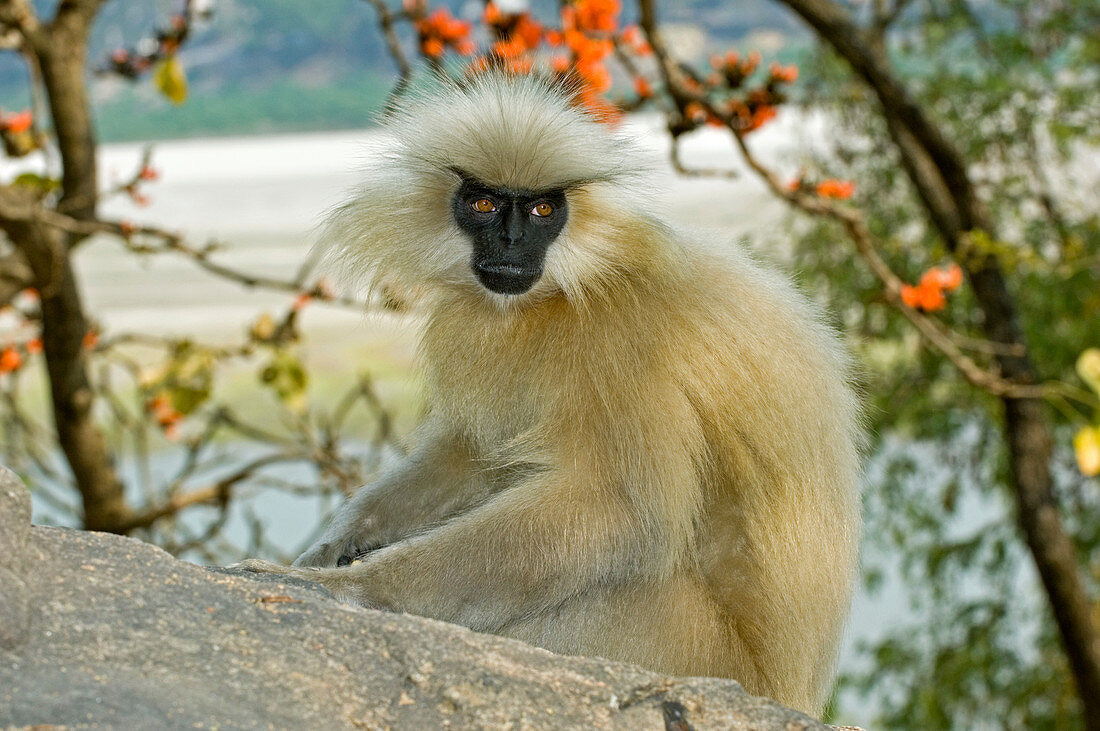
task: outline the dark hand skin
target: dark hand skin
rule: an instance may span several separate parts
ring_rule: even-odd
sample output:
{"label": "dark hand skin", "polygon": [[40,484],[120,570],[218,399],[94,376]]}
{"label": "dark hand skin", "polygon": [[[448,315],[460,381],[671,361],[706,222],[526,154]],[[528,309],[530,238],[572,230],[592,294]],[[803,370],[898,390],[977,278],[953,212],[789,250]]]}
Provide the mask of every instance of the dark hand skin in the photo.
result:
{"label": "dark hand skin", "polygon": [[568,214],[564,189],[529,191],[492,188],[465,176],[452,201],[452,212],[459,227],[470,236],[473,243],[471,268],[481,284],[496,294],[519,295],[529,291],[542,275],[547,249],[564,227]]}

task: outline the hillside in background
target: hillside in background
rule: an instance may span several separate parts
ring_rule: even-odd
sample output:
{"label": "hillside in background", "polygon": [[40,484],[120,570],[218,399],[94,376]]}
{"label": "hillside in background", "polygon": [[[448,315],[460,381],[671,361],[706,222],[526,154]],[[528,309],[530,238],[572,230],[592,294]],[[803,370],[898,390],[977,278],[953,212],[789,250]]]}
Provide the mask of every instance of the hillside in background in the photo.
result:
{"label": "hillside in background", "polygon": [[[374,9],[363,0],[329,0],[317,3],[294,0],[216,0],[214,17],[200,26],[181,54],[191,87],[188,102],[177,108],[154,91],[147,77],[136,82],[102,76],[92,83],[99,134],[106,141],[153,139],[291,131],[359,128],[369,124],[393,81],[394,70],[377,27]],[[790,15],[768,0],[731,3],[720,0],[680,0],[660,4],[670,36],[690,58],[733,46],[758,48],[768,56],[781,50],[789,57],[793,48],[806,43],[806,35]],[[108,3],[100,15],[92,40],[91,67],[101,66],[113,49],[134,46],[178,9],[179,2],[144,1]],[[27,70],[17,54],[0,55],[0,108],[8,110],[28,107]],[[459,18],[477,20],[484,6],[481,0],[444,0],[431,6],[446,5]],[[535,14],[548,21],[553,18],[558,0],[536,0],[531,3]],[[54,3],[39,0],[35,4],[43,14],[51,15]],[[410,33],[403,38],[411,46]]]}

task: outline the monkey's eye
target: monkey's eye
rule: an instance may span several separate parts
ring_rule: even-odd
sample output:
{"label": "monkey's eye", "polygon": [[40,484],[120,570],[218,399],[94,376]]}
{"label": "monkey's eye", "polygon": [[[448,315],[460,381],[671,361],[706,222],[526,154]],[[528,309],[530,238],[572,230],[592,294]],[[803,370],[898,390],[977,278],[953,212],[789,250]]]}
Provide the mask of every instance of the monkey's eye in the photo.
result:
{"label": "monkey's eye", "polygon": [[479,198],[471,203],[471,207],[475,210],[481,213],[489,213],[497,210],[495,205],[489,198]]}
{"label": "monkey's eye", "polygon": [[538,204],[531,210],[531,214],[538,217],[545,217],[550,215],[554,210],[553,206],[548,203],[544,202]]}

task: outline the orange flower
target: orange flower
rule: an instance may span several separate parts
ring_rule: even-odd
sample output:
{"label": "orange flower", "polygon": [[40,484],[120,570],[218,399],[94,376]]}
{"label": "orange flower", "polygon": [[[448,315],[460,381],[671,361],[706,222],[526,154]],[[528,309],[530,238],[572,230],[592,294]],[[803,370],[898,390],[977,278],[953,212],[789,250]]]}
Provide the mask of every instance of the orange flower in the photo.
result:
{"label": "orange flower", "polygon": [[840,199],[850,199],[854,193],[855,186],[852,182],[833,179],[827,179],[819,184],[816,189],[818,195],[825,198]]}
{"label": "orange flower", "polygon": [[915,287],[908,285],[903,285],[901,289],[901,296],[904,303],[910,307],[929,312],[943,309],[947,303],[941,288],[922,284]]}
{"label": "orange flower", "polygon": [[498,41],[493,45],[492,50],[493,54],[503,59],[517,59],[527,52],[527,48],[520,38],[514,36],[504,40]]}
{"label": "orange flower", "polygon": [[22,358],[18,351],[13,347],[8,347],[0,352],[0,374],[4,374],[14,372],[20,368],[22,364]]}
{"label": "orange flower", "polygon": [[645,99],[651,98],[654,93],[652,86],[646,78],[639,76],[634,79],[634,87],[635,91],[640,98]]}
{"label": "orange flower", "polygon": [[474,51],[473,43],[468,39],[471,29],[471,24],[452,17],[445,8],[440,8],[429,16],[416,22],[416,28],[420,37],[420,49],[424,55],[434,58],[442,56],[446,47],[450,46],[460,53],[468,55]]}
{"label": "orange flower", "polygon": [[179,423],[184,419],[184,415],[174,407],[169,397],[162,393],[147,402],[147,408],[163,431],[166,437],[171,440],[179,438]]}
{"label": "orange flower", "polygon": [[769,73],[772,81],[787,83],[792,83],[798,78],[798,68],[794,65],[787,66],[785,67],[774,61],[770,66]]}
{"label": "orange flower", "polygon": [[947,266],[931,268],[924,273],[916,287],[904,285],[901,290],[902,300],[911,307],[927,311],[941,310],[946,304],[945,293],[956,290],[961,284],[963,275],[960,267],[953,263]]}
{"label": "orange flower", "polygon": [[490,62],[487,56],[476,56],[469,64],[466,68],[465,72],[467,76],[474,76],[486,72],[490,67]]}
{"label": "orange flower", "polygon": [[687,104],[684,109],[684,113],[686,117],[697,124],[701,124],[705,122],[708,116],[707,112],[703,106],[697,102],[692,101]]}
{"label": "orange flower", "polygon": [[442,41],[435,37],[428,37],[421,44],[421,50],[424,55],[434,58],[442,56],[444,49],[444,45]]}
{"label": "orange flower", "polygon": [[512,34],[515,37],[521,38],[524,44],[530,49],[536,48],[539,44],[543,35],[543,27],[538,23],[528,14],[524,13],[518,20]]}
{"label": "orange flower", "polygon": [[586,87],[597,94],[602,93],[610,89],[612,82],[610,74],[602,63],[582,59],[578,59],[575,68],[579,77],[584,81]]}
{"label": "orange flower", "polygon": [[140,180],[151,181],[159,179],[159,173],[156,169],[147,165],[142,167],[138,176]]}
{"label": "orange flower", "polygon": [[302,293],[297,295],[293,303],[292,308],[295,311],[300,311],[312,301],[313,297],[308,293]]}
{"label": "orange flower", "polygon": [[922,276],[921,281],[922,285],[927,283],[931,286],[935,286],[948,292],[953,291],[961,285],[963,278],[963,273],[958,264],[953,263],[945,267],[940,268],[934,267],[930,269]]}
{"label": "orange flower", "polygon": [[124,189],[131,199],[134,204],[140,206],[147,206],[150,202],[149,197],[139,191],[135,185],[128,185]]}
{"label": "orange flower", "polygon": [[752,51],[741,65],[742,73],[747,76],[757,69],[762,59],[762,57],[759,51]]}
{"label": "orange flower", "polygon": [[745,133],[756,130],[775,117],[777,113],[774,107],[767,105],[761,105],[753,111],[747,127],[741,131]]}
{"label": "orange flower", "polygon": [[511,73],[517,75],[525,75],[530,73],[533,67],[533,63],[532,59],[528,57],[520,58],[507,59],[505,65],[506,69]]}
{"label": "orange flower", "polygon": [[0,118],[0,128],[13,133],[19,133],[27,131],[32,126],[33,120],[33,116],[30,110],[24,110],[24,111]]}
{"label": "orange flower", "polygon": [[710,55],[710,64],[717,70],[722,70],[728,67],[736,67],[739,63],[740,58],[737,51],[729,51],[724,56],[717,54]]}
{"label": "orange flower", "polygon": [[82,346],[86,349],[91,349],[95,347],[99,340],[99,336],[97,332],[93,330],[88,330],[82,338]]}
{"label": "orange flower", "polygon": [[488,25],[498,25],[502,24],[504,20],[504,16],[502,12],[495,3],[491,2],[486,3],[483,15],[483,22]]}
{"label": "orange flower", "polygon": [[620,10],[620,4],[618,0],[578,0],[575,4],[576,20],[578,27],[591,31],[612,33],[617,26],[617,17]]}
{"label": "orange flower", "polygon": [[138,226],[134,223],[127,220],[119,221],[119,229],[123,236],[129,237],[138,231]]}

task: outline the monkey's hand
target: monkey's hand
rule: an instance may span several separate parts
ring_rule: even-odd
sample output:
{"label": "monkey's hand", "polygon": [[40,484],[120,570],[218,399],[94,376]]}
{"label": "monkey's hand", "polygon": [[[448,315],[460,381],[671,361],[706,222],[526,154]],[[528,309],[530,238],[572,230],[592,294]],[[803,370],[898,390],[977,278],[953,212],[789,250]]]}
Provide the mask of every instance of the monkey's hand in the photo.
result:
{"label": "monkey's hand", "polygon": [[326,531],[322,537],[299,556],[292,565],[296,567],[339,567],[346,566],[362,556],[381,547],[381,543],[367,538],[361,524],[358,528],[343,525],[341,522],[336,522]]}
{"label": "monkey's hand", "polygon": [[317,583],[329,590],[339,600],[358,604],[367,608],[385,610],[391,609],[371,597],[360,576],[349,568],[326,569],[315,567],[290,567],[259,559],[246,559],[227,568],[258,573],[282,575]]}
{"label": "monkey's hand", "polygon": [[291,575],[292,571],[291,567],[260,559],[246,559],[226,567],[230,569],[247,571],[255,573],[261,573],[287,575]]}

